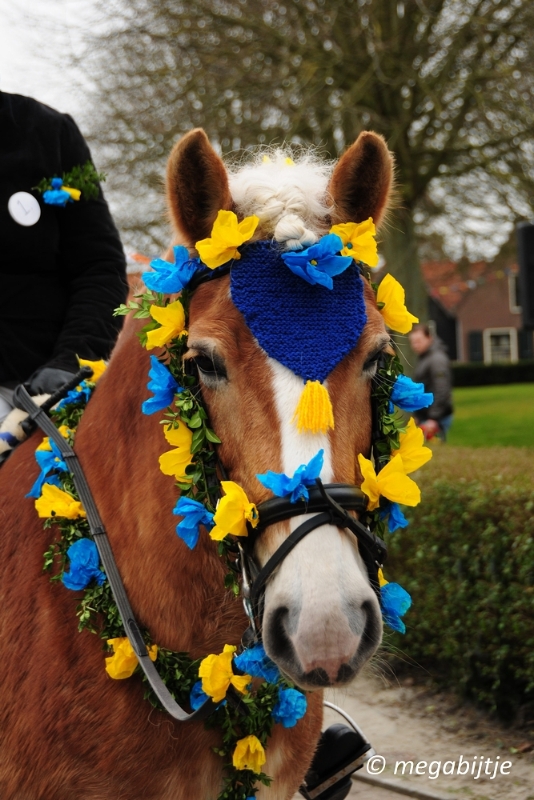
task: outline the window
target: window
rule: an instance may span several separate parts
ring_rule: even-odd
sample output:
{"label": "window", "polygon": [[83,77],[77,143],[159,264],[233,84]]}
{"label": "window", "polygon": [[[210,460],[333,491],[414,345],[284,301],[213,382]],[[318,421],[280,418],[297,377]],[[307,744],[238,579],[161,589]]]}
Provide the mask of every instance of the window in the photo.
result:
{"label": "window", "polygon": [[520,290],[519,283],[519,275],[512,275],[514,274],[508,276],[509,296],[510,313],[521,314]]}
{"label": "window", "polygon": [[514,328],[491,328],[484,330],[483,335],[484,362],[488,364],[495,363],[514,363],[518,361],[517,330]]}

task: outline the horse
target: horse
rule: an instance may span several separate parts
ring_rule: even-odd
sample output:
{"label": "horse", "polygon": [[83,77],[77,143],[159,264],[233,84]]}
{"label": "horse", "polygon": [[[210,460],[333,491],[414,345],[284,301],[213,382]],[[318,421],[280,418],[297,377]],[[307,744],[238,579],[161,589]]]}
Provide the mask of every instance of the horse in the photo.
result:
{"label": "horse", "polygon": [[[222,784],[222,763],[215,752],[220,734],[198,722],[180,724],[144,701],[141,680],[113,681],[105,674],[99,641],[87,631],[78,632],[73,594],[43,574],[43,555],[53,535],[36,515],[33,501],[24,497],[35,477],[34,451],[43,436],[37,432],[14,452],[0,472],[2,535],[0,539],[0,605],[4,656],[0,668],[0,796],[5,800],[151,800],[215,800]],[[134,612],[158,643],[196,658],[221,651],[226,643],[239,642],[247,623],[241,604],[223,586],[225,569],[210,538],[203,534],[193,552],[174,533],[175,520],[169,512],[176,500],[176,487],[156,468],[162,447],[160,419],[139,413],[146,396],[147,353],[138,342],[139,322],[129,318],[78,428],[75,447],[102,518]],[[263,351],[231,299],[228,276],[200,285],[191,298],[187,358],[198,361],[201,393],[213,428],[221,440],[217,453],[231,480],[238,482],[257,505],[273,495],[254,476],[272,469],[289,475],[323,447],[325,482],[362,483],[356,455],[369,452],[371,443],[371,381],[377,356],[390,341],[371,286],[363,282],[367,321],[357,344],[328,375],[327,384],[335,416],[335,428],[325,433],[298,432],[290,419],[303,386],[300,378]],[[295,794],[312,759],[322,727],[322,688],[341,686],[353,679],[381,642],[381,614],[354,537],[334,525],[322,525],[296,546],[267,583],[262,625],[266,652],[297,686],[309,689],[307,713],[292,732],[276,725],[267,750],[266,772],[274,779],[270,787],[260,787],[259,800],[286,800]],[[207,236],[220,209],[259,216],[255,239],[273,239],[294,249],[321,236],[334,223],[384,220],[391,194],[393,161],[382,137],[364,131],[332,168],[308,157],[286,165],[273,155],[271,168],[260,162],[229,171],[200,128],[183,136],[174,146],[167,165],[166,194],[177,241],[194,251],[195,242]],[[271,525],[257,540],[255,556],[262,566],[303,517]]]}

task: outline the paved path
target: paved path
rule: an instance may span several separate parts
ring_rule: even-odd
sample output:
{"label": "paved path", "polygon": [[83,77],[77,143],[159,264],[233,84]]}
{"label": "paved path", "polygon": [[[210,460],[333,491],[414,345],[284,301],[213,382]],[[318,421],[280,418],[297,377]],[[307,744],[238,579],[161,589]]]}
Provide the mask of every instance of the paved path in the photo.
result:
{"label": "paved path", "polygon": [[[488,720],[486,716],[466,705],[459,704],[452,696],[432,693],[421,687],[404,686],[367,675],[359,678],[348,692],[329,692],[327,698],[350,714],[363,730],[377,753],[385,758],[386,766],[380,777],[416,790],[415,796],[428,794],[448,798],[468,798],[472,800],[534,800],[534,751],[516,753],[512,750],[528,750],[530,738],[534,743],[534,731],[506,729]],[[403,795],[355,781],[349,796],[351,800],[399,800]],[[472,767],[475,763],[475,775],[442,775],[444,766],[448,761],[447,771],[457,768],[460,757]],[[396,762],[414,762],[413,775],[401,775],[402,765],[394,775]],[[507,775],[497,773],[494,779],[484,775],[484,767],[491,772],[507,760],[512,765],[505,768]],[[326,708],[325,725],[344,721],[334,712]],[[436,775],[437,762],[441,762],[440,774],[434,779],[429,777],[429,771]],[[480,777],[475,779],[481,760],[482,766]],[[417,763],[421,774],[415,774]]]}

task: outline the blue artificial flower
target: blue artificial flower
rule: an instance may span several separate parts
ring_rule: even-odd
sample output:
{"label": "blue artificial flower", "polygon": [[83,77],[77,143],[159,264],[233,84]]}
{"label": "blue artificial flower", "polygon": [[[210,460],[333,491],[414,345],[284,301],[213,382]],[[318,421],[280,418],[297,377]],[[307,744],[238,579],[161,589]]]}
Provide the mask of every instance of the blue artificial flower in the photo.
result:
{"label": "blue artificial flower", "polygon": [[332,276],[342,273],[351,265],[353,260],[351,256],[340,256],[339,253],[343,246],[341,238],[335,234],[326,234],[317,243],[304,250],[285,252],[280,256],[292,272],[305,280],[312,285],[319,284],[329,289],[333,288]]}
{"label": "blue artificial flower", "polygon": [[401,633],[405,633],[405,625],[401,618],[408,610],[412,603],[410,595],[397,583],[387,583],[381,587],[381,600],[382,614],[385,622],[394,630]]}
{"label": "blue artificial flower", "polygon": [[268,657],[262,644],[258,643],[251,648],[245,650],[240,654],[234,657],[234,663],[236,667],[244,673],[257,678],[261,678],[270,683],[276,683],[280,677],[280,673],[278,668]]}
{"label": "blue artificial flower", "polygon": [[94,388],[85,380],[80,383],[80,386],[68,392],[66,396],[54,407],[57,410],[61,409],[68,405],[75,405],[83,402],[87,403]]}
{"label": "blue artificial flower", "polygon": [[76,590],[84,589],[93,577],[100,586],[104,583],[106,576],[99,568],[99,556],[97,548],[95,544],[92,540],[86,538],[82,538],[73,543],[67,551],[67,556],[70,561],[70,570],[68,573],[64,572],[62,576],[62,580],[67,589]]}
{"label": "blue artificial flower", "polygon": [[176,393],[183,391],[183,387],[179,386],[167,367],[159,361],[155,356],[150,355],[151,367],[148,374],[150,379],[147,385],[148,390],[153,392],[154,396],[143,402],[142,407],[142,413],[149,415],[170,406]]}
{"label": "blue artificial flower", "polygon": [[186,247],[179,245],[173,247],[174,253],[174,264],[159,258],[151,261],[150,265],[155,272],[145,272],[142,276],[145,285],[150,289],[157,292],[168,293],[175,293],[180,291],[187,286],[195,273],[200,266],[200,260],[197,258],[191,258]]}
{"label": "blue artificial flower", "polygon": [[210,531],[213,527],[213,514],[206,509],[203,504],[193,499],[185,497],[180,497],[172,513],[183,517],[176,529],[177,534],[186,544],[190,549],[194,549],[198,541],[200,531],[198,526],[203,525]]}
{"label": "blue artificial flower", "polygon": [[424,384],[415,382],[410,378],[402,374],[398,375],[390,396],[390,403],[389,412],[392,413],[394,404],[404,411],[413,412],[429,406],[434,402],[434,395],[430,392],[425,392]]}
{"label": "blue artificial flower", "polygon": [[56,444],[50,439],[51,451],[45,450],[35,450],[35,456],[36,460],[41,470],[41,472],[26,497],[38,498],[41,496],[42,488],[45,483],[54,485],[62,489],[61,479],[57,472],[67,472],[68,468]]}
{"label": "blue artificial flower", "polygon": [[307,708],[307,701],[305,696],[299,691],[291,688],[285,689],[281,688],[279,691],[278,701],[273,709],[272,715],[276,723],[281,723],[283,727],[287,728],[294,727],[297,721],[305,715]]}
{"label": "blue artificial flower", "polygon": [[292,478],[289,478],[286,474],[269,471],[265,474],[260,474],[256,475],[257,479],[267,488],[271,490],[277,496],[283,497],[290,495],[290,502],[295,503],[300,499],[309,500],[308,486],[313,486],[316,480],[319,476],[323,466],[323,462],[324,450],[322,449],[306,464],[302,465],[297,468]]}
{"label": "blue artificial flower", "polygon": [[392,533],[399,528],[406,528],[409,524],[402,511],[399,504],[395,502],[389,502],[384,507],[380,509],[380,519],[384,520],[388,517],[388,528],[390,533]]}
{"label": "blue artificial flower", "polygon": [[43,201],[47,204],[51,205],[64,206],[69,202],[73,202],[73,199],[69,192],[62,189],[63,182],[61,178],[56,177],[51,180],[52,189],[48,190],[43,193]]}
{"label": "blue artificial flower", "polygon": [[208,695],[202,690],[202,681],[198,680],[193,686],[190,693],[189,704],[194,712],[208,700],[210,699]]}

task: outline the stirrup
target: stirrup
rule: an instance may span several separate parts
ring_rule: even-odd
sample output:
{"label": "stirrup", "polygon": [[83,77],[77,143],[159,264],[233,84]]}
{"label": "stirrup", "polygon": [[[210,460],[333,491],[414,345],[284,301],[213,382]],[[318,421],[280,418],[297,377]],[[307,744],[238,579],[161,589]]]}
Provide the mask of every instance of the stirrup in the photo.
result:
{"label": "stirrup", "polygon": [[314,759],[305,777],[305,781],[298,791],[307,800],[344,800],[350,792],[352,785],[351,774],[361,768],[367,760],[376,753],[361,730],[346,712],[333,704],[325,701],[324,705],[336,711],[350,723],[351,728],[343,724],[334,724],[322,733]]}

